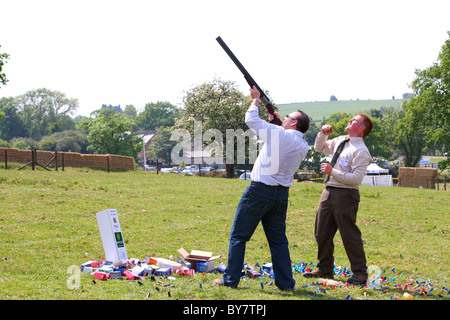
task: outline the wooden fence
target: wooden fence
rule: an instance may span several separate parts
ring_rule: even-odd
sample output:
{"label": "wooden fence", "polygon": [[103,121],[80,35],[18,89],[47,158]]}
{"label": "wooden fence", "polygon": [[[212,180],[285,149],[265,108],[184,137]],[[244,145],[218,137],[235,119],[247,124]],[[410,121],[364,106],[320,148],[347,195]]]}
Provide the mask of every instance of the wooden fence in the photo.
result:
{"label": "wooden fence", "polygon": [[30,164],[34,167],[35,164],[45,167],[60,167],[64,168],[64,166],[77,167],[85,167],[93,169],[97,169],[112,170],[116,169],[127,170],[134,170],[134,161],[133,157],[107,154],[105,155],[83,154],[71,152],[59,152],[36,150],[23,150],[12,148],[4,148],[0,147],[0,163],[4,162],[7,169],[7,162],[13,162],[25,164]]}

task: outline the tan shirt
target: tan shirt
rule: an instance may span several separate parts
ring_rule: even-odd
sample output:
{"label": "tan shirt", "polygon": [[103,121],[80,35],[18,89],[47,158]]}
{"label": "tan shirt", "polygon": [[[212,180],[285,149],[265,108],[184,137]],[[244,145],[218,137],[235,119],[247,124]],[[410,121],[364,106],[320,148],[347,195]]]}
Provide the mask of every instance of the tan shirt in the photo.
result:
{"label": "tan shirt", "polygon": [[[349,142],[348,140],[333,169],[329,180],[327,186],[346,188],[358,189],[366,173],[367,168],[372,160],[370,153],[361,137],[351,137]],[[328,136],[320,132],[319,132],[316,138],[314,147],[316,151],[321,152],[327,155],[332,155],[341,141],[349,137],[345,136],[340,136],[331,140],[328,140]]]}

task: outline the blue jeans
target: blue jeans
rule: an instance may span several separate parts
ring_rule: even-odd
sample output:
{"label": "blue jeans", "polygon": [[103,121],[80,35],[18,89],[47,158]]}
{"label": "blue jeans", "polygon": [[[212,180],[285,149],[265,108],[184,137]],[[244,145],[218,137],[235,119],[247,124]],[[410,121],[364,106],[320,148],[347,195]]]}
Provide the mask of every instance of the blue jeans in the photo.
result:
{"label": "blue jeans", "polygon": [[250,239],[260,221],[261,221],[269,244],[276,286],[281,289],[286,290],[294,288],[295,284],[292,274],[292,269],[286,234],[286,214],[288,203],[288,189],[283,187],[274,187],[268,186],[258,183],[252,182],[247,188],[243,194],[237,208],[233,224],[230,232],[228,262],[227,267],[223,276],[223,284],[226,286],[237,287],[240,281],[244,260],[246,244]]}

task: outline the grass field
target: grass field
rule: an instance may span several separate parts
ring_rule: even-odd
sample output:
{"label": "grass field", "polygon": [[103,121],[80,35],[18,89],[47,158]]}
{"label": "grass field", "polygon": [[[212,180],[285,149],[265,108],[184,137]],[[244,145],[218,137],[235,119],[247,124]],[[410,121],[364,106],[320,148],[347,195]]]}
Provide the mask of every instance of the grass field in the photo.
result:
{"label": "grass field", "polygon": [[[386,280],[381,291],[364,287],[324,287],[294,271],[298,291],[284,292],[271,285],[269,277],[241,281],[239,288],[235,289],[212,285],[212,281],[221,275],[212,273],[198,274],[193,277],[175,275],[176,280],[163,279],[135,281],[123,280],[94,281],[89,275],[80,274],[80,288],[70,289],[67,285],[72,264],[77,270],[83,262],[101,258],[104,254],[95,213],[112,207],[118,210],[128,256],[142,260],[147,256],[176,257],[178,248],[206,250],[222,256],[216,263],[226,262],[229,232],[237,204],[249,181],[143,172],[107,172],[66,168],[66,171],[33,171],[28,168],[20,171],[13,169],[0,169],[0,299],[67,300],[85,299],[94,300],[122,299],[127,300],[173,300],[177,299],[232,300],[309,300],[366,299],[387,300],[402,297],[405,291],[413,295],[413,300],[448,300],[449,252],[449,192],[406,188],[362,186],[358,222],[362,232],[369,266],[376,266]],[[320,184],[297,183],[290,190],[290,206],[288,210],[287,232],[293,266],[301,260],[311,266],[316,263],[316,245],[313,234],[314,216],[322,188]],[[261,225],[247,245],[246,262],[252,265],[270,262],[270,253]],[[335,261],[337,266],[350,267],[338,233],[335,239]],[[337,280],[345,281],[346,277],[338,276]]]}
{"label": "grass field", "polygon": [[392,107],[397,110],[401,107],[403,100],[401,99],[396,99],[394,100],[347,100],[331,102],[329,101],[309,102],[285,104],[278,105],[280,114],[283,116],[299,109],[303,111],[311,117],[315,121],[321,121],[325,116],[325,118],[330,114],[336,112],[346,112],[353,115],[367,112],[371,109],[376,109],[378,110],[382,107]]}

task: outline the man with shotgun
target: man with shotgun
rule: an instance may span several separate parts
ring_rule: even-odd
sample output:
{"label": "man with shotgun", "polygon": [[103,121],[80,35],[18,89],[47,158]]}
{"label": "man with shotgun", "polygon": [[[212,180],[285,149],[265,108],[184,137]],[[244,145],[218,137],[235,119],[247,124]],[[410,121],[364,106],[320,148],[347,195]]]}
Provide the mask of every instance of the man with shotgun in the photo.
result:
{"label": "man with shotgun", "polygon": [[[245,121],[248,126],[265,143],[255,162],[251,175],[251,183],[246,189],[238,205],[230,233],[228,260],[227,266],[222,279],[216,279],[214,283],[236,288],[240,281],[244,260],[246,244],[250,239],[259,222],[261,222],[269,244],[275,278],[275,283],[281,290],[291,290],[295,288],[295,281],[292,275],[292,269],[286,234],[286,213],[288,205],[289,187],[292,186],[293,176],[308,151],[308,144],[303,138],[303,134],[308,130],[310,119],[303,111],[297,111],[287,115],[280,126],[260,119],[258,110],[260,93],[255,86],[250,90],[253,101],[245,116]],[[275,112],[268,117],[271,122],[275,116],[279,118],[279,113]]]}
{"label": "man with shotgun", "polygon": [[[229,245],[228,262],[222,279],[216,279],[213,283],[233,287],[237,287],[240,281],[244,260],[246,244],[250,239],[259,222],[261,222],[268,241],[271,254],[276,286],[283,290],[291,290],[295,288],[295,281],[292,275],[292,269],[286,234],[286,213],[288,205],[289,187],[292,186],[293,176],[308,151],[308,145],[302,136],[309,128],[310,120],[307,114],[299,110],[288,115],[281,121],[280,115],[274,111],[274,107],[267,97],[220,37],[216,39],[243,74],[250,87],[250,93],[253,101],[245,115],[245,122],[264,144],[254,164],[251,175],[251,183],[244,192],[238,205],[230,233]],[[260,119],[258,108],[261,101],[269,114],[269,122]]]}

